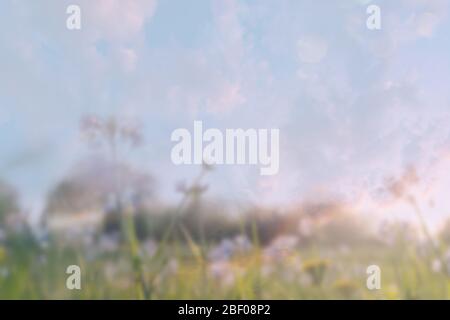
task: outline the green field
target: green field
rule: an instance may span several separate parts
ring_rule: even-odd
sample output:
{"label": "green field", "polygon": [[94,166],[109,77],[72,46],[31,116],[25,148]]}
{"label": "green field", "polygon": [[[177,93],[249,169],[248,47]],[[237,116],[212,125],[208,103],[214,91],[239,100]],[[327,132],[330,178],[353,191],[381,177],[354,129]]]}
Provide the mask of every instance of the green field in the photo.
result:
{"label": "green field", "polygon": [[[446,299],[450,298],[450,279],[442,265],[436,266],[437,260],[433,250],[418,246],[407,241],[399,241],[390,244],[374,243],[303,245],[292,241],[293,237],[280,237],[270,245],[259,245],[257,235],[251,240],[241,237],[228,241],[228,250],[221,250],[226,242],[200,245],[191,238],[163,243],[133,241],[122,244],[112,251],[105,252],[90,246],[65,246],[52,239],[43,247],[30,237],[19,235],[8,240],[0,249],[0,298],[5,299]],[[67,290],[66,285],[66,267],[73,264],[81,266],[81,290]],[[366,286],[367,275],[366,268],[374,263],[381,268],[381,290],[369,290]],[[215,250],[216,256],[210,254]]]}

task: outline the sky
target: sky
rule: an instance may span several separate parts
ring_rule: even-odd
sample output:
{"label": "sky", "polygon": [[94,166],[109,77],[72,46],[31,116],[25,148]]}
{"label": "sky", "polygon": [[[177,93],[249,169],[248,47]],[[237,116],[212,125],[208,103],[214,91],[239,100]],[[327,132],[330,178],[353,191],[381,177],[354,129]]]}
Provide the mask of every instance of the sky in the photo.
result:
{"label": "sky", "polygon": [[[174,186],[179,180],[191,180],[201,168],[194,166],[175,166],[170,160],[171,132],[177,128],[193,129],[193,120],[201,120],[206,128],[278,128],[280,132],[280,172],[275,176],[261,177],[258,166],[217,166],[207,179],[210,196],[237,203],[242,202],[270,205],[294,205],[306,199],[337,197],[350,201],[362,211],[389,214],[411,214],[403,202],[389,199],[388,181],[402,181],[409,193],[413,193],[429,219],[434,220],[450,216],[450,203],[447,195],[450,188],[450,45],[449,1],[444,0],[345,0],[337,1],[319,0],[239,1],[233,0],[199,1],[163,0],[2,0],[0,4],[0,176],[18,189],[23,205],[31,212],[38,212],[44,207],[46,194],[73,166],[90,152],[80,138],[78,121],[87,113],[138,120],[143,126],[146,144],[129,155],[130,162],[157,177],[160,198],[172,200],[177,197]],[[72,4],[80,5],[82,30],[68,30],[66,8]],[[368,30],[366,7],[372,4],[381,7],[381,30]],[[412,170],[417,178],[404,180]]]}

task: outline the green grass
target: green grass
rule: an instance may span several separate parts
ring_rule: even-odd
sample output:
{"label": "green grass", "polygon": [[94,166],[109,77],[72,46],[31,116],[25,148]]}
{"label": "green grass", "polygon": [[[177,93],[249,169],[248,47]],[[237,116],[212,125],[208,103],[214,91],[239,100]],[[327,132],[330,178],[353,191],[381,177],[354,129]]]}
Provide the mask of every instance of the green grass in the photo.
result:
{"label": "green grass", "polygon": [[[272,260],[266,256],[254,238],[253,249],[243,254],[237,254],[227,261],[213,262],[206,258],[207,247],[198,246],[191,238],[165,244],[164,249],[151,257],[139,254],[138,243],[132,243],[130,256],[130,244],[126,243],[114,253],[91,253],[91,248],[66,247],[55,241],[43,249],[35,245],[32,240],[18,237],[5,246],[0,248],[0,299],[218,299],[450,299],[450,279],[446,274],[431,270],[432,253],[419,253],[412,245],[400,244],[390,246],[361,244],[351,246],[344,250],[329,246],[315,246],[297,247]],[[366,267],[372,264],[378,264],[382,271],[382,289],[371,291],[366,288]],[[68,290],[66,286],[66,267],[73,264],[80,265],[82,272],[82,290]]]}

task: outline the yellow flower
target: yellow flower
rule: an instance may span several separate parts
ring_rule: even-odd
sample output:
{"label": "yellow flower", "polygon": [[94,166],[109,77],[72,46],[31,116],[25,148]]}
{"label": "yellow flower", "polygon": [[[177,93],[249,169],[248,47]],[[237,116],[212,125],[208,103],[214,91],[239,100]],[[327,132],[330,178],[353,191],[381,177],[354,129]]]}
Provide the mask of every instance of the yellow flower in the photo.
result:
{"label": "yellow flower", "polygon": [[304,271],[310,276],[312,280],[315,285],[320,285],[322,282],[329,264],[328,260],[320,259],[311,259],[304,262],[303,267],[303,271]]}
{"label": "yellow flower", "polygon": [[340,295],[347,299],[354,298],[358,290],[358,288],[357,284],[356,284],[350,280],[346,279],[339,279],[334,283],[333,287],[338,291]]}
{"label": "yellow flower", "polygon": [[384,290],[384,292],[386,299],[391,300],[395,300],[399,299],[399,290],[397,286],[393,284],[387,286],[386,290]]}

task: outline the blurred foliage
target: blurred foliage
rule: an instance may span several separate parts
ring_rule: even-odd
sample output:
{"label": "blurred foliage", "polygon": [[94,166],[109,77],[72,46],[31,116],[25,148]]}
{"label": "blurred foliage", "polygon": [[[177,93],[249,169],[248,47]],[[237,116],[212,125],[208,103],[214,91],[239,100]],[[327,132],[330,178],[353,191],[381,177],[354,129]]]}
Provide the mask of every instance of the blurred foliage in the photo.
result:
{"label": "blurred foliage", "polygon": [[96,210],[114,210],[113,196],[115,191],[114,182],[116,175],[120,175],[121,187],[124,189],[122,197],[133,204],[137,208],[144,206],[153,200],[154,190],[154,179],[148,174],[129,167],[123,164],[119,166],[112,164],[102,157],[92,157],[78,163],[67,176],[52,189],[48,195],[45,213],[50,214],[75,214],[83,211]]}
{"label": "blurred foliage", "polygon": [[444,224],[441,230],[440,231],[439,238],[440,236],[441,241],[449,245],[450,245],[450,219],[448,219]]}
{"label": "blurred foliage", "polygon": [[[280,235],[287,234],[296,234],[301,240],[302,245],[313,243],[334,246],[357,243],[371,243],[379,241],[366,227],[366,221],[354,214],[344,212],[335,214],[333,218],[319,224],[313,220],[314,227],[308,234],[304,234],[299,228],[303,220],[311,220],[310,216],[298,210],[282,213],[272,210],[250,209],[239,216],[233,216],[226,212],[223,205],[211,203],[211,204],[186,208],[183,212],[177,212],[176,208],[168,206],[155,209],[141,208],[134,216],[138,236],[140,240],[148,239],[161,240],[170,223],[174,220],[186,230],[194,240],[199,241],[205,239],[213,243],[225,238],[230,238],[242,234],[252,239],[254,231],[258,234],[258,239],[262,245],[268,244]],[[106,214],[103,230],[108,233],[120,230],[120,219],[117,213],[111,212]],[[181,232],[178,228],[174,233],[174,239],[183,239]]]}
{"label": "blurred foliage", "polygon": [[13,188],[4,182],[0,181],[0,226],[6,223],[6,219],[7,219],[9,215],[19,212],[19,207],[16,194]]}

